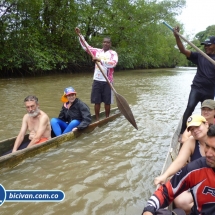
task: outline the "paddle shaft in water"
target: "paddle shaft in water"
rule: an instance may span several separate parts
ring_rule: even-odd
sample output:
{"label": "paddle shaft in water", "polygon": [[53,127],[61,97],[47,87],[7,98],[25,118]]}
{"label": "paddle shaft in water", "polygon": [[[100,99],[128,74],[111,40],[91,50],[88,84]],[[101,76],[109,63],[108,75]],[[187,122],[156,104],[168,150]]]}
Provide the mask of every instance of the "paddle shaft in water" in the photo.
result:
{"label": "paddle shaft in water", "polygon": [[[174,32],[179,36],[192,47],[198,52],[211,62],[211,63],[215,65],[215,61],[206,54],[192,43],[190,42],[179,33],[176,31]],[[174,31],[174,30],[170,25],[165,22],[162,23],[167,26],[170,30]]]}
{"label": "paddle shaft in water", "polygon": [[[137,125],[132,112],[125,98],[116,92],[116,91],[113,86],[110,82],[108,78],[105,74],[101,66],[100,62],[96,61],[95,62],[96,64],[106,80],[109,85],[113,91],[115,95],[117,104],[118,107],[121,112],[130,123],[137,129],[138,129]],[[86,47],[87,51],[91,56],[93,58],[94,56],[90,50],[88,46],[85,41],[86,40],[83,40],[81,35],[76,29],[76,32],[78,35],[81,41],[84,45]]]}

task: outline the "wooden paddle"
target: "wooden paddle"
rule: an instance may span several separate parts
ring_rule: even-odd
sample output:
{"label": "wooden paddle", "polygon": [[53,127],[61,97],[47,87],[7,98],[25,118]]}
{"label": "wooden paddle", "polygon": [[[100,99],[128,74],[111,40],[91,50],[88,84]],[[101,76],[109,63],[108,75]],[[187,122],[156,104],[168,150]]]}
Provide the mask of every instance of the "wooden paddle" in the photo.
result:
{"label": "wooden paddle", "polygon": [[[206,54],[192,43],[190,42],[179,33],[176,31],[175,32],[178,36],[179,36],[192,47],[198,52],[211,62],[211,63],[215,65],[215,61]],[[165,22],[162,23],[168,27],[168,28],[174,32],[174,29],[168,24]]]}
{"label": "wooden paddle", "polygon": [[[132,112],[125,98],[116,92],[116,91],[105,74],[101,66],[100,62],[96,61],[95,62],[96,64],[106,80],[109,85],[113,91],[115,95],[117,104],[118,107],[121,112],[130,123],[138,130],[138,128]],[[82,38],[78,28],[75,29],[75,30],[79,37],[82,42],[86,48],[88,52],[91,56],[93,58],[94,56],[90,50],[86,43]]]}

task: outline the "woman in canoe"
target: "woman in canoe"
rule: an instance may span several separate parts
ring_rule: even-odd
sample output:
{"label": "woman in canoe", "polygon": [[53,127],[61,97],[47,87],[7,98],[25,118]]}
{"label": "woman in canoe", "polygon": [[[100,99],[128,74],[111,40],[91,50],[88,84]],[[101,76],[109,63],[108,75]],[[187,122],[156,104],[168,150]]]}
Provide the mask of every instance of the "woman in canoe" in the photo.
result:
{"label": "woman in canoe", "polygon": [[[201,106],[201,115],[205,117],[205,118],[209,124],[215,124],[215,101],[211,99],[206,99],[208,100],[204,100]],[[185,130],[182,136],[181,143],[185,142],[188,138],[190,135],[191,137],[191,133],[186,130]]]}
{"label": "woman in canoe", "polygon": [[51,123],[52,129],[55,135],[57,136],[73,131],[77,130],[81,130],[87,127],[91,122],[91,116],[89,107],[86,104],[76,97],[76,91],[71,87],[67,87],[69,88],[65,88],[64,93],[61,99],[62,102],[64,103],[61,110],[59,115],[58,118],[53,118],[51,119]]}
{"label": "woman in canoe", "polygon": [[[156,177],[154,181],[155,185],[161,184],[165,183],[166,179],[171,176],[178,172],[187,162],[188,160],[193,161],[203,156],[205,156],[204,150],[205,142],[207,137],[207,133],[209,126],[209,124],[203,116],[199,115],[193,115],[187,119],[187,130],[191,132],[191,136],[184,142],[181,148],[177,157],[165,172],[165,173],[158,177]],[[189,191],[185,191],[177,197],[174,201],[175,204],[177,208],[183,209],[188,215],[193,205],[193,199],[190,192]]]}

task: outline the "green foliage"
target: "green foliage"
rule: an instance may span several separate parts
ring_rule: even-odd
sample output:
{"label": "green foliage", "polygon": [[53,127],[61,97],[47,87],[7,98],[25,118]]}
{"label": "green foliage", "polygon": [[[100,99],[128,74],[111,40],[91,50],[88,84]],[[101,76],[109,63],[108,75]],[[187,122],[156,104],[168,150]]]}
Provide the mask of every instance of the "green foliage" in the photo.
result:
{"label": "green foliage", "polygon": [[[2,75],[10,73],[23,75],[28,74],[36,75],[55,70],[60,71],[73,67],[77,69],[81,65],[87,65],[92,68],[92,62],[90,58],[81,48],[74,30],[78,25],[89,44],[95,47],[101,47],[103,37],[107,36],[111,37],[112,43],[112,48],[117,51],[119,58],[118,69],[146,68],[171,67],[178,65],[186,65],[187,61],[185,57],[181,55],[175,47],[175,39],[171,31],[162,24],[162,19],[172,24],[176,24],[175,18],[181,11],[185,4],[185,0],[165,0],[161,1],[157,0],[63,0],[8,0],[1,3],[0,34],[0,68]],[[196,42],[203,39],[210,33],[215,35],[215,26],[210,26],[207,30],[196,35]]]}
{"label": "green foliage", "polygon": [[202,44],[200,43],[211,36],[215,36],[215,25],[211,25],[213,26],[208,26],[205,31],[202,31],[196,34],[193,41],[194,44],[203,51],[204,51],[204,46],[200,45]]}

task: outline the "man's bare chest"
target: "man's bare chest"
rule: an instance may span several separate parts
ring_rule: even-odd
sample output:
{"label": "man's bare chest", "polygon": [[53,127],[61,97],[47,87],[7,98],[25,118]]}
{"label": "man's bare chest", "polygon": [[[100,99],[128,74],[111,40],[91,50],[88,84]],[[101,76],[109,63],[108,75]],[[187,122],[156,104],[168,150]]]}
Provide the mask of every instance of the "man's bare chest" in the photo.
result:
{"label": "man's bare chest", "polygon": [[39,126],[39,124],[40,122],[38,117],[32,118],[34,117],[30,117],[28,120],[28,130],[31,131],[37,131]]}

